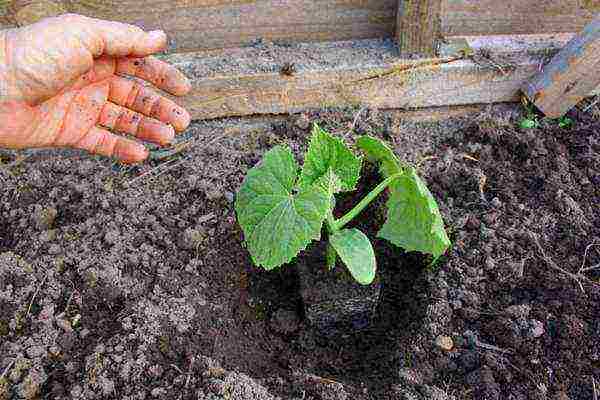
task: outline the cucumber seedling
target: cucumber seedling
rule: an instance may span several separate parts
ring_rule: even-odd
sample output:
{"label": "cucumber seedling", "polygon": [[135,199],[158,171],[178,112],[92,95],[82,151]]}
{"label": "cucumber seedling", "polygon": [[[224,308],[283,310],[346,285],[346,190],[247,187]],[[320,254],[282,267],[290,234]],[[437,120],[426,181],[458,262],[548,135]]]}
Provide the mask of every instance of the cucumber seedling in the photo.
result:
{"label": "cucumber seedling", "polygon": [[333,268],[339,256],[355,280],[364,286],[373,282],[376,271],[376,261],[373,248],[367,236],[358,229],[347,229],[346,225],[355,218],[383,191],[388,190],[386,221],[377,235],[408,251],[418,251],[432,255],[436,259],[445,252],[450,244],[437,203],[424,183],[418,176],[414,168],[400,161],[389,147],[378,139],[368,136],[358,138],[357,145],[369,162],[378,164],[383,180],[353,208],[339,219],[334,219],[335,194],[356,190],[364,158],[355,155],[341,140],[332,136],[314,124],[311,139],[301,171],[288,146],[277,146],[267,152],[260,163],[249,171],[237,195],[235,205],[238,222],[243,231],[247,248],[255,265],[271,270],[289,262],[308,246],[312,240],[320,240],[323,223],[327,226],[328,242],[326,259],[328,268]]}

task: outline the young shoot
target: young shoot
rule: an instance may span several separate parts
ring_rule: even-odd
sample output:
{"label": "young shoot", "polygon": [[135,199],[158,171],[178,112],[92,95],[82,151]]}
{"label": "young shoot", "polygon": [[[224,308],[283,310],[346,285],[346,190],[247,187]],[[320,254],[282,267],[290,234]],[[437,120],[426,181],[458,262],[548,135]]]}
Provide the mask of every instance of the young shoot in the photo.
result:
{"label": "young shoot", "polygon": [[341,140],[330,135],[315,124],[313,128],[311,140],[301,171],[288,146],[277,146],[267,152],[261,162],[249,171],[237,195],[235,205],[238,221],[244,233],[245,242],[254,264],[270,270],[290,262],[314,240],[320,240],[323,223],[326,227],[328,239],[326,263],[329,268],[333,268],[339,256],[355,280],[361,284],[368,285],[374,280],[376,271],[376,258],[371,242],[364,233],[357,229],[345,227],[352,221],[384,191],[388,192],[386,221],[379,231],[378,236],[407,251],[418,251],[433,255],[436,259],[445,252],[450,244],[437,203],[413,167],[401,162],[389,147],[379,140],[369,136],[360,137],[356,143],[367,161],[379,165],[383,180],[349,211],[338,219],[334,218],[335,195],[355,190],[359,179],[363,161],[363,156],[356,156]]}

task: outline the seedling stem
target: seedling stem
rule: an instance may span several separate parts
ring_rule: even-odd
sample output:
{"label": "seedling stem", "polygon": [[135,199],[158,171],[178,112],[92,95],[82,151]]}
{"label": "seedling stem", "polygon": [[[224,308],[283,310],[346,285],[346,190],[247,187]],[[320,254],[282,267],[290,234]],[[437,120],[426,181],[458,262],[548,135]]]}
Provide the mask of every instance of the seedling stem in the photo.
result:
{"label": "seedling stem", "polygon": [[335,267],[337,259],[337,253],[333,247],[331,243],[328,243],[327,248],[326,259],[327,263],[327,267],[330,271]]}
{"label": "seedling stem", "polygon": [[401,174],[396,174],[389,177],[383,181],[376,187],[361,201],[351,210],[332,224],[329,225],[334,229],[330,230],[330,235],[340,230],[362,212],[368,205],[396,179],[400,178],[404,174],[400,173]]}

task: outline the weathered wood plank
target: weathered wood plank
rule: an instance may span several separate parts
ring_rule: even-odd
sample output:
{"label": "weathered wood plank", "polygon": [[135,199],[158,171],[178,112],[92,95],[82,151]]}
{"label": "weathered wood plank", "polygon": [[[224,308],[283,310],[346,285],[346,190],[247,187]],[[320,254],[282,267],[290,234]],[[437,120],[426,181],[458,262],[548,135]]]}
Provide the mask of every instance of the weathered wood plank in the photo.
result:
{"label": "weathered wood plank", "polygon": [[[15,24],[16,10],[32,3],[56,3],[68,11],[95,17],[132,23],[146,29],[165,29],[171,39],[170,52],[183,52],[245,45],[259,38],[285,42],[342,40],[387,37],[404,37],[407,48],[405,52],[410,53],[411,46],[419,51],[422,43],[430,43],[425,38],[435,35],[436,29],[440,28],[442,36],[452,36],[576,32],[592,20],[594,15],[600,12],[600,0],[349,0],[202,0],[11,0],[0,0],[0,30]],[[430,15],[441,14],[439,25]],[[404,25],[406,32],[403,36],[397,28]],[[398,13],[400,2],[407,11]],[[30,14],[36,14],[31,7]]]}
{"label": "weathered wood plank", "polygon": [[11,21],[11,17],[9,8],[11,1],[12,0],[0,0],[0,30],[5,29],[9,27],[13,24],[13,21]]}
{"label": "weathered wood plank", "polygon": [[28,0],[20,1],[13,1],[12,8],[13,13],[11,16],[18,26],[25,26],[36,22],[44,18],[56,16],[67,13],[67,8],[64,6],[62,1],[52,0]]}
{"label": "weathered wood plank", "polygon": [[577,35],[537,74],[523,86],[523,91],[532,102],[543,112],[548,116],[556,118],[563,116],[566,112],[582,100],[592,90],[600,84],[600,15],[596,20],[586,26],[582,33]]}
{"label": "weathered wood plank", "polygon": [[[476,53],[485,48],[502,60],[502,65],[492,58],[487,63],[477,58],[452,61],[448,59],[400,60],[392,43],[388,41],[366,40],[359,47],[356,42],[338,43],[304,44],[288,48],[275,47],[267,49],[253,48],[233,49],[220,53],[184,54],[172,55],[165,57],[193,80],[193,90],[189,96],[174,100],[188,108],[195,119],[208,119],[221,117],[266,114],[292,113],[314,108],[364,105],[380,108],[412,109],[417,108],[517,101],[523,84],[535,74],[548,55],[554,54],[563,43],[557,43],[556,38],[548,38],[546,47],[538,40],[533,47],[522,40],[502,37],[500,43],[510,43],[511,52],[506,52],[492,39],[470,39],[470,45]],[[296,59],[297,73],[290,77],[279,74],[278,68],[286,62]]]}
{"label": "weathered wood plank", "polygon": [[397,0],[175,0],[69,0],[69,11],[89,16],[126,22],[135,24],[145,29],[164,29],[171,39],[170,50],[180,52],[239,46],[245,45],[259,38],[274,41],[319,41],[387,37],[393,37]]}
{"label": "weathered wood plank", "polygon": [[419,55],[434,56],[436,52],[436,44],[441,34],[441,18],[442,0],[398,0],[397,22],[396,29],[396,38],[398,42],[401,54],[408,55]]}
{"label": "weathered wood plank", "polygon": [[44,18],[64,14],[68,11],[63,0],[0,0],[0,29],[5,29],[32,24]]}
{"label": "weathered wood plank", "polygon": [[4,20],[0,20],[0,30],[4,30],[9,29],[14,27],[15,25],[9,21]]}
{"label": "weathered wood plank", "polygon": [[444,36],[490,35],[511,34],[525,34],[567,32],[578,32],[588,23],[592,21],[595,15],[600,12],[600,0],[443,0],[442,13],[442,32]]}

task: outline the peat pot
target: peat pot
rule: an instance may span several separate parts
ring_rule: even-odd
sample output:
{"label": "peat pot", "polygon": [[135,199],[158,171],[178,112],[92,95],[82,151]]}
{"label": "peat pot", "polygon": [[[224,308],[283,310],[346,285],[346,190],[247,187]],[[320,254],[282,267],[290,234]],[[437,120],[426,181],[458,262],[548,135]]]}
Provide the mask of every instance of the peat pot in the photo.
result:
{"label": "peat pot", "polygon": [[339,259],[335,268],[330,271],[326,268],[325,252],[322,248],[318,251],[314,250],[300,257],[296,263],[299,276],[300,290],[306,318],[310,324],[326,336],[332,336],[345,330],[356,331],[369,327],[374,319],[382,287],[379,272],[377,272],[375,279],[370,285],[362,285],[354,280],[347,269]]}

